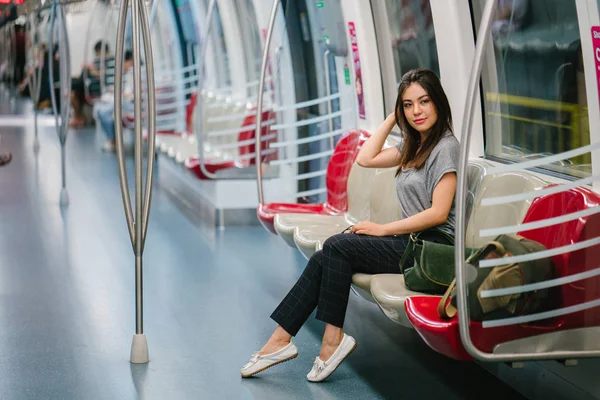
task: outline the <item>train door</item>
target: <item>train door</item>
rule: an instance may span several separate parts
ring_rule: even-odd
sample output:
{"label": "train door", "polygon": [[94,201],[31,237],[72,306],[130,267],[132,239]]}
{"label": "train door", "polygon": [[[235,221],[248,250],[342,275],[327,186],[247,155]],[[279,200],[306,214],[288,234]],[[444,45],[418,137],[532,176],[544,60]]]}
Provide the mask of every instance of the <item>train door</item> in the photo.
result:
{"label": "train door", "polygon": [[[315,12],[315,2],[307,1],[286,1],[284,7],[284,11],[289,45],[293,50],[292,65],[294,72],[294,83],[296,98],[296,103],[302,103],[312,99],[325,97],[327,90],[325,80],[324,59],[325,52],[320,31],[320,24]],[[315,118],[327,112],[322,103],[317,105],[311,106],[297,110],[299,119],[308,119]],[[299,165],[298,173],[303,174],[323,170],[327,159],[320,158],[308,161]],[[318,154],[326,150],[322,147],[328,145],[322,141],[317,141],[300,145],[298,152],[305,154]],[[301,139],[318,135],[319,125],[312,124],[297,127],[297,137]],[[319,187],[319,178],[314,178],[306,181],[301,181],[298,190],[302,192],[314,190]]]}
{"label": "train door", "polygon": [[[349,57],[348,34],[340,1],[317,2],[304,0],[300,1],[283,1],[277,4],[281,12],[278,16],[269,47],[267,77],[271,82],[265,82],[266,93],[270,92],[264,106],[270,102],[274,105],[273,109],[277,116],[277,123],[270,128],[278,133],[278,141],[271,146],[278,149],[278,159],[270,161],[270,171],[277,167],[279,176],[289,176],[296,181],[293,196],[303,202],[323,201],[326,192],[325,185],[326,168],[334,146],[341,133],[356,128],[355,106],[353,96],[354,88],[350,74],[351,61]],[[265,26],[264,14],[258,17],[261,27]],[[268,33],[264,29],[263,38]]]}

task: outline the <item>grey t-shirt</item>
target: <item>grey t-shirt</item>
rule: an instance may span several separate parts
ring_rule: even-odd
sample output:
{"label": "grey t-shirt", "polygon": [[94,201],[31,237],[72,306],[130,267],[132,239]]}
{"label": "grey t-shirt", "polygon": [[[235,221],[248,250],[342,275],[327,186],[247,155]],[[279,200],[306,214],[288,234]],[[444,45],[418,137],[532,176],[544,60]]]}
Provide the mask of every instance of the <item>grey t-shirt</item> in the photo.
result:
{"label": "grey t-shirt", "polygon": [[[419,169],[410,168],[402,171],[396,179],[396,186],[397,194],[401,207],[403,219],[417,214],[432,207],[432,198],[434,189],[445,173],[457,171],[460,149],[459,143],[454,135],[449,134],[441,139],[432,151],[423,166]],[[455,216],[455,206],[454,199],[446,222],[438,226],[439,230],[454,236]],[[397,149],[402,150],[400,144]]]}

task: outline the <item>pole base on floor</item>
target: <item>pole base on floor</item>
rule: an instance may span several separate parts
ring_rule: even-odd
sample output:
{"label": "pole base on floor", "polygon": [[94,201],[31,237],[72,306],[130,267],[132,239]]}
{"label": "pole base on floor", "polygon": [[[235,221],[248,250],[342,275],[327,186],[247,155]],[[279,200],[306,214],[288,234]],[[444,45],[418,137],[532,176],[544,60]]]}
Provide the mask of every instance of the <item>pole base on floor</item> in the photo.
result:
{"label": "pole base on floor", "polygon": [[60,197],[60,206],[63,207],[68,206],[69,204],[69,197],[68,192],[66,188],[64,188],[61,190]]}
{"label": "pole base on floor", "polygon": [[147,342],[145,334],[135,334],[133,337],[132,345],[131,349],[130,362],[136,364],[141,364],[149,362],[149,355]]}

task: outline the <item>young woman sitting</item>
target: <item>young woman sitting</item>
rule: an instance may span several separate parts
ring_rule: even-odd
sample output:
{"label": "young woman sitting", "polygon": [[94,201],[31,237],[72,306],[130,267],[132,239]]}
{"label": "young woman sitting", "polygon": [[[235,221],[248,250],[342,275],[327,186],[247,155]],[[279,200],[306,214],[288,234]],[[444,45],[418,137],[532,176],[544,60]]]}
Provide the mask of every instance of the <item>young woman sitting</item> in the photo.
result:
{"label": "young woman sitting", "polygon": [[[325,329],[320,352],[307,376],[308,381],[319,382],[327,378],[355,348],[357,344],[354,338],[344,333],[343,328],[353,273],[381,274],[386,273],[400,273],[399,263],[408,244],[410,234],[435,227],[454,237],[455,213],[454,204],[457,165],[459,157],[459,144],[452,131],[452,119],[449,103],[438,78],[431,70],[415,69],[405,74],[401,81],[395,109],[364,145],[356,160],[361,167],[374,168],[397,167],[396,183],[403,219],[385,224],[378,224],[367,221],[352,226],[349,233],[337,234],[326,240],[322,249],[312,256],[300,278],[270,317],[279,325],[261,350],[255,353],[241,371],[242,377],[249,377],[279,363],[295,358],[299,352],[291,339],[296,335],[313,310],[317,308],[316,318],[325,322]],[[381,150],[395,123],[400,127],[403,140],[401,145]]]}

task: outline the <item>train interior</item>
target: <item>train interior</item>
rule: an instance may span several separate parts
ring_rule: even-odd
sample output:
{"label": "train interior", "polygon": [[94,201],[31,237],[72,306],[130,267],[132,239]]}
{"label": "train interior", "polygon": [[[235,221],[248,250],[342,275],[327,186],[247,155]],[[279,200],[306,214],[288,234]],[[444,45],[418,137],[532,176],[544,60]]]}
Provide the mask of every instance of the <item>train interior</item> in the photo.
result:
{"label": "train interior", "polygon": [[[600,365],[600,117],[600,0],[152,0],[14,1],[0,1],[0,314],[4,322],[0,331],[0,392],[5,399],[304,398],[327,399],[465,398],[600,399],[597,369]],[[501,260],[485,260],[476,267],[463,261],[456,266],[456,315],[444,319],[438,311],[443,294],[409,289],[403,274],[354,274],[344,330],[356,337],[360,346],[323,385],[304,379],[319,351],[324,324],[311,317],[294,341],[302,351],[296,360],[243,380],[237,371],[276,327],[269,315],[298,278],[310,258],[328,238],[363,220],[384,224],[403,218],[396,194],[395,168],[362,168],[355,160],[362,146],[394,109],[401,76],[415,68],[429,68],[439,76],[452,109],[454,134],[462,145],[456,201],[462,236],[457,235],[457,260],[501,234],[516,234],[545,246],[541,254],[509,261],[552,260],[552,275],[543,281],[476,294],[482,298],[533,293],[548,296],[548,306],[535,312],[488,318],[475,317],[467,292],[477,270],[503,265]],[[397,125],[383,147],[401,145],[402,135]]]}

